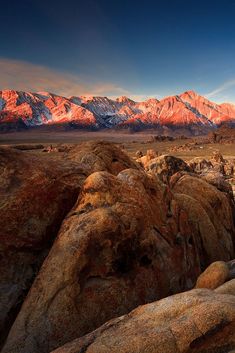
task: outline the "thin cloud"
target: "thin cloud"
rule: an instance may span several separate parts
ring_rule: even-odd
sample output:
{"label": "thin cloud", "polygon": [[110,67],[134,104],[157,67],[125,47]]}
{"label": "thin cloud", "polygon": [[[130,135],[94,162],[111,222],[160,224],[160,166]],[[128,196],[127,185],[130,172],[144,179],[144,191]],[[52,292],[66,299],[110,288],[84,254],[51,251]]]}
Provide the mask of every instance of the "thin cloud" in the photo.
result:
{"label": "thin cloud", "polygon": [[208,99],[209,98],[212,98],[217,96],[221,93],[234,86],[235,86],[235,79],[233,80],[227,81],[225,82],[217,88],[214,90],[210,92],[206,95]]}
{"label": "thin cloud", "polygon": [[44,66],[32,64],[28,62],[4,58],[0,58],[0,89],[10,89],[35,92],[44,91],[48,91],[62,96],[95,95],[128,95],[130,92],[119,86],[112,83],[106,82],[91,84],[84,82],[77,76],[69,73],[57,71]]}

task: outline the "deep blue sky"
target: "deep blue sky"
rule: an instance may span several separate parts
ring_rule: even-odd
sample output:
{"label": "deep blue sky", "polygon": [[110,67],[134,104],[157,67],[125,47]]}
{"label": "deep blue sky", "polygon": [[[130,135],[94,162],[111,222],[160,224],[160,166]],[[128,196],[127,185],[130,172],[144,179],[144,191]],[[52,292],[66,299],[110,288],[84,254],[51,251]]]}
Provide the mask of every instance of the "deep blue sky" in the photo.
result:
{"label": "deep blue sky", "polygon": [[159,97],[193,89],[204,95],[208,94],[211,99],[217,101],[235,101],[235,0],[186,0],[139,1],[117,0],[69,0],[61,2],[53,0],[1,1],[0,14],[1,29],[0,34],[0,89],[9,88],[39,90],[51,90],[64,95],[86,93],[108,95],[114,95],[153,96]]}

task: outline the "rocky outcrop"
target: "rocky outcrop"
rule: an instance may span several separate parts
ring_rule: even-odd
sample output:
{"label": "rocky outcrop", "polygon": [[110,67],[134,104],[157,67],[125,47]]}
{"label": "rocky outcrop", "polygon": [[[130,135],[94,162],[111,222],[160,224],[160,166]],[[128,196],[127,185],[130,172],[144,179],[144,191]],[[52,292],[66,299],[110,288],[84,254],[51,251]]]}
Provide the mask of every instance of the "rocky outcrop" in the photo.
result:
{"label": "rocky outcrop", "polygon": [[199,242],[197,247],[201,248],[200,255],[201,267],[204,269],[212,262],[219,260],[228,261],[234,258],[234,245],[235,233],[233,219],[233,211],[230,199],[226,193],[220,191],[205,181],[195,175],[191,175],[183,172],[179,172],[172,176],[170,180],[170,186],[181,208],[187,212],[191,226],[194,229],[195,239],[201,239],[201,246]]}
{"label": "rocky outcrop", "polygon": [[205,159],[200,157],[196,157],[191,160],[190,159],[189,166],[192,168],[193,172],[198,173],[207,172],[209,170],[213,169],[213,165],[211,161]]}
{"label": "rocky outcrop", "polygon": [[117,145],[115,145],[109,142],[101,141],[96,142],[87,142],[77,145],[73,148],[69,152],[67,157],[68,159],[85,165],[89,169],[90,173],[97,171],[107,171],[112,174],[117,175],[121,171],[125,169],[131,168],[136,169],[141,169],[138,163],[133,160]]}
{"label": "rocky outcrop", "polygon": [[224,158],[220,152],[219,151],[215,151],[210,159],[206,160],[206,159],[200,157],[196,157],[190,161],[189,160],[189,164],[192,169],[195,173],[201,174],[211,172],[215,172],[220,173],[225,176],[228,176],[233,177],[235,169],[235,164],[233,159],[228,160]]}
{"label": "rocky outcrop", "polygon": [[[171,182],[175,196],[152,174],[148,175],[142,171],[129,169],[114,176],[106,172],[97,172],[90,175],[86,180],[76,205],[64,221],[58,236],[34,283],[12,328],[2,353],[28,353],[47,352],[66,342],[91,331],[110,319],[128,312],[137,306],[192,287],[202,269],[213,260],[230,260],[233,256],[232,236],[234,231],[230,214],[231,210],[226,196],[211,185],[195,177],[186,174]],[[227,215],[219,213],[219,205]],[[186,193],[190,191],[191,199]]]}
{"label": "rocky outcrop", "polygon": [[234,202],[233,191],[231,184],[227,181],[221,173],[211,170],[207,172],[201,174],[201,179],[206,181],[217,188],[219,190],[227,194],[231,200],[232,204]]}
{"label": "rocky outcrop", "polygon": [[228,352],[235,348],[235,297],[231,295],[222,295],[209,290],[196,290],[175,295],[161,300],[157,302],[145,305],[140,307],[126,315],[110,321],[95,331],[79,339],[77,339],[54,351],[51,353],[80,353],[84,352],[89,353],[137,353],[150,353],[154,352],[163,353],[176,353],[180,352],[189,353],[203,353]]}
{"label": "rocky outcrop", "polygon": [[73,206],[78,196],[82,183],[88,174],[86,169],[72,162],[59,162],[47,161],[40,157],[36,157],[29,153],[21,152],[8,148],[0,148],[0,207],[1,211],[0,224],[0,321],[1,340],[3,339],[10,325],[14,319],[27,292],[43,260],[47,254],[60,227],[62,221],[66,214]]}
{"label": "rocky outcrop", "polygon": [[[234,229],[231,199],[224,187],[215,187],[197,175],[190,172],[190,168],[180,159],[169,156],[153,158],[163,160],[158,170],[150,169],[147,174],[140,165],[131,159],[117,146],[104,142],[89,142],[67,148],[63,153],[36,156],[34,152],[21,152],[11,149],[0,149],[0,202],[1,214],[0,225],[1,253],[0,296],[1,304],[0,318],[5,334],[18,313],[1,353],[47,353],[69,341],[85,335],[111,319],[127,313],[139,305],[152,302],[175,293],[193,288],[200,273],[213,261],[226,261],[229,273],[225,280],[230,280],[234,271]],[[215,337],[223,349],[225,336],[230,346],[230,327],[234,328],[232,318],[215,303],[218,298],[230,305],[221,295],[200,290],[179,298],[171,309],[170,304],[161,317],[162,332],[167,332],[171,323],[181,336],[186,328],[190,334],[179,339],[185,353],[188,343],[192,353],[204,348],[212,351]],[[210,301],[217,315],[211,322],[207,317],[201,324],[206,329],[201,331],[190,324],[196,314],[196,308],[206,307]],[[178,346],[177,338],[172,341],[166,333],[165,348],[172,347],[173,342]],[[156,339],[148,333],[150,346],[143,346],[151,351]],[[145,316],[149,329],[155,318]],[[122,353],[121,340],[118,335],[117,351]],[[210,337],[212,331],[217,335],[202,341],[202,337]],[[220,321],[221,316],[228,321],[228,326]],[[129,352],[129,346],[123,345],[123,352]],[[84,344],[80,350],[84,352],[89,345]],[[220,279],[211,289],[223,283]],[[78,341],[84,343],[89,335]],[[136,330],[131,321],[130,330]],[[174,296],[167,303],[176,301]],[[189,314],[189,321],[183,321]],[[178,320],[183,323],[176,327]],[[142,347],[142,337],[138,344]],[[152,158],[153,152],[147,154]]]}
{"label": "rocky outcrop", "polygon": [[148,176],[143,172],[130,169],[122,172],[116,177],[106,172],[95,172],[87,178],[80,197],[76,205],[64,221],[58,236],[34,283],[12,328],[3,351],[5,353],[37,353],[48,352],[62,344],[95,329],[109,319],[128,312],[138,305],[158,299],[182,290],[192,288],[200,272],[199,255],[194,236],[188,224],[186,212],[181,210],[169,191],[155,176]]}
{"label": "rocky outcrop", "polygon": [[152,149],[150,149],[146,151],[146,155],[143,155],[138,158],[137,157],[137,161],[143,168],[147,168],[148,164],[154,159],[158,156],[158,152],[157,152]]}
{"label": "rocky outcrop", "polygon": [[188,164],[181,159],[170,155],[162,155],[162,156],[152,159],[145,167],[146,171],[149,172],[153,173],[159,177],[164,183],[168,183],[171,176],[179,171],[192,172],[192,170]]}

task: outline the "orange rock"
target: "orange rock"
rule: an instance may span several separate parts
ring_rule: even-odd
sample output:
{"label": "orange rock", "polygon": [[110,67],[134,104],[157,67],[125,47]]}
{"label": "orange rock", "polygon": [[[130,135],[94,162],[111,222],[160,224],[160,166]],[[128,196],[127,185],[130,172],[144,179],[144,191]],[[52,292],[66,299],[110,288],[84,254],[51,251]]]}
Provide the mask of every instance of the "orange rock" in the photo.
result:
{"label": "orange rock", "polygon": [[191,172],[193,171],[186,162],[185,163],[182,159],[169,155],[162,155],[162,156],[152,159],[145,167],[146,171],[149,172],[156,174],[164,183],[168,183],[169,180],[172,175],[180,171]]}
{"label": "orange rock", "polygon": [[89,168],[90,172],[101,171],[107,171],[111,173],[117,175],[121,171],[125,169],[131,168],[136,169],[141,169],[138,163],[131,159],[125,152],[121,150],[118,146],[108,142],[102,141],[97,142],[87,142],[79,144],[72,148],[68,154],[67,159],[78,162],[86,165],[86,168]]}
{"label": "orange rock", "polygon": [[223,294],[227,294],[234,295],[235,297],[235,279],[233,279],[231,280],[227,282],[226,282],[215,289],[215,292],[218,293]]}
{"label": "orange rock", "polygon": [[73,162],[57,162],[49,161],[26,152],[21,152],[8,148],[0,148],[0,207],[1,211],[0,222],[0,330],[0,342],[4,338],[22,303],[32,282],[52,244],[64,217],[74,204],[79,193],[83,181],[88,173],[85,169]]}
{"label": "orange rock", "polygon": [[212,262],[219,260],[228,261],[234,258],[234,246],[235,232],[233,220],[233,211],[230,200],[226,193],[220,191],[216,188],[200,178],[183,172],[180,172],[172,176],[170,182],[171,190],[175,193],[175,197],[182,208],[184,210],[188,213],[190,223],[194,230],[195,239],[200,239],[202,248],[201,249],[201,258],[200,258],[202,269],[204,269]]}
{"label": "orange rock", "polygon": [[229,277],[229,271],[228,267],[225,262],[221,261],[218,261],[213,263],[198,277],[195,288],[203,288],[214,289],[224,284]]}
{"label": "orange rock", "polygon": [[198,248],[189,240],[193,235],[185,212],[181,210],[169,191],[155,176],[149,176],[137,170],[130,169],[122,172],[116,177],[106,172],[95,172],[86,179],[83,189],[76,205],[64,221],[58,236],[33,285],[9,334],[3,353],[34,353],[48,352],[66,342],[91,331],[110,319],[128,312],[137,306],[192,287],[200,272]]}
{"label": "orange rock", "polygon": [[112,320],[91,333],[81,338],[75,340],[50,353],[80,353],[84,352],[89,353],[132,353],[141,352],[150,353],[154,352],[161,353],[174,353],[183,352],[187,353],[224,352],[228,352],[235,348],[235,296],[218,294],[213,291],[202,289],[196,289],[191,291],[175,295],[161,300],[157,302],[141,306],[135,310],[128,314]]}

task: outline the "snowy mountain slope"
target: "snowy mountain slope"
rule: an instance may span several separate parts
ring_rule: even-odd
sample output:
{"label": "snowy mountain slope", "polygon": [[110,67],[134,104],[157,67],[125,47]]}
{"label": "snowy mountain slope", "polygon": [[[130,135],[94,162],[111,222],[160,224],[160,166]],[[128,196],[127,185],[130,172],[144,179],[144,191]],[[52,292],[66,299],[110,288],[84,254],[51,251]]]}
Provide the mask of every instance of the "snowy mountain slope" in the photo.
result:
{"label": "snowy mountain slope", "polygon": [[32,127],[42,125],[65,124],[72,123],[78,127],[96,129],[102,128],[127,127],[137,126],[142,129],[146,128],[159,126],[178,127],[201,126],[202,127],[213,128],[224,122],[235,122],[235,106],[229,103],[219,104],[214,103],[192,91],[188,91],[179,95],[167,97],[159,101],[154,98],[149,99],[143,102],[136,102],[124,96],[114,100],[107,97],[63,97],[47,92],[42,92],[34,93],[9,90],[4,90],[0,92],[0,129],[2,124],[17,124],[20,122],[27,127]]}

